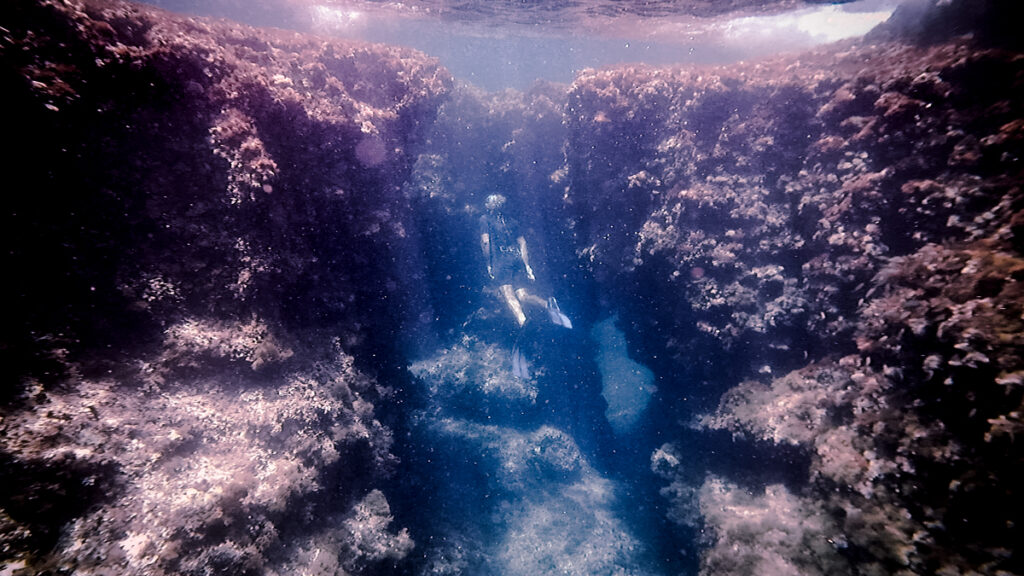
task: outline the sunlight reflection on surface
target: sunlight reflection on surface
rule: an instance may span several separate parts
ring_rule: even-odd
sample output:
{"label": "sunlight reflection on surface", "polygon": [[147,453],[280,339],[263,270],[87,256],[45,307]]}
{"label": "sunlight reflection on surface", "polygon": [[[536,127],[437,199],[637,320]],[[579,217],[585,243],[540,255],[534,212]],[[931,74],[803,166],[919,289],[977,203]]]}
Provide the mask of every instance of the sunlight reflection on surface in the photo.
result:
{"label": "sunlight reflection on surface", "polygon": [[867,0],[843,5],[829,5],[773,14],[704,18],[680,14],[649,16],[627,13],[613,16],[569,11],[516,13],[500,20],[504,25],[483,24],[471,15],[401,4],[335,3],[312,5],[309,12],[312,28],[320,34],[413,47],[439,58],[458,78],[485,89],[526,88],[539,79],[568,83],[584,68],[636,62],[652,65],[722,64],[742,60],[753,60],[861,35],[888,18],[895,6],[888,0]]}

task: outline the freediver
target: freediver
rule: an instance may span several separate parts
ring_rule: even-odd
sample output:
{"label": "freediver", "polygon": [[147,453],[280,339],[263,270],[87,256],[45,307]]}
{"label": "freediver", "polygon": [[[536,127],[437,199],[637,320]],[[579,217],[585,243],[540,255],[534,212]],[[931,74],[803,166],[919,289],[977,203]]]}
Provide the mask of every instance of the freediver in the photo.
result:
{"label": "freediver", "polygon": [[[527,321],[524,304],[545,308],[552,323],[570,329],[572,324],[569,318],[561,311],[555,298],[551,297],[545,300],[529,292],[524,278],[532,283],[536,278],[529,261],[529,254],[526,242],[522,235],[515,236],[514,231],[518,229],[515,222],[505,217],[502,210],[507,199],[501,194],[491,194],[486,198],[485,205],[486,212],[480,218],[480,242],[487,269],[488,278],[497,286],[500,297],[513,316],[519,328],[523,328]],[[529,378],[529,371],[525,358],[518,347],[518,335],[512,354],[513,374],[519,378]]]}

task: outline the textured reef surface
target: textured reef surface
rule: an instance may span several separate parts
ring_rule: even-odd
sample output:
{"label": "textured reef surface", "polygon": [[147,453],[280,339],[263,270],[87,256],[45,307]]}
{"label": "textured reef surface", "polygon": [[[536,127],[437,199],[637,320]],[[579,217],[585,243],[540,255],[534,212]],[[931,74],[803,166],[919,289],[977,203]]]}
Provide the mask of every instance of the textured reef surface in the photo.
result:
{"label": "textured reef surface", "polygon": [[9,202],[4,212],[3,296],[11,305],[3,324],[4,399],[1,533],[5,563],[58,574],[356,573],[400,560],[414,545],[407,532],[389,526],[393,514],[379,482],[393,471],[392,438],[375,409],[392,391],[354,357],[383,348],[403,319],[414,266],[406,266],[409,210],[400,186],[412,167],[408,151],[452,84],[449,74],[424,55],[382,46],[352,45],[179,17],[121,3],[18,2],[0,8],[3,83],[8,105],[10,151],[3,158]]}
{"label": "textured reef surface", "polygon": [[[663,401],[703,402],[725,391],[717,405],[691,421],[702,431],[723,430],[771,455],[773,446],[795,447],[811,457],[803,486],[790,489],[748,470],[734,482],[686,465],[685,448],[668,444],[653,459],[654,469],[672,482],[666,493],[677,502],[674,516],[713,535],[700,564],[705,573],[1019,573],[1021,450],[1012,437],[1021,430],[1021,312],[1021,108],[1022,70],[1016,54],[965,43],[911,44],[879,43],[802,55],[799,59],[703,71],[627,68],[586,72],[573,85],[567,110],[571,142],[594,144],[569,147],[569,198],[582,208],[577,227],[596,279],[622,303],[635,293],[633,314],[649,356],[663,358],[682,386],[659,385]],[[642,310],[674,305],[676,313],[645,316]]]}
{"label": "textured reef surface", "polygon": [[[932,12],[905,10],[863,39],[769,61],[702,68],[617,67],[583,71],[570,86],[539,82],[527,92],[486,93],[455,82],[438,62],[419,52],[186,17],[120,2],[9,1],[0,6],[0,61],[9,147],[0,155],[7,206],[1,215],[4,318],[0,332],[0,574],[1022,574],[1024,455],[1015,435],[1024,433],[1024,56],[1001,30],[1009,15],[988,3],[971,34],[940,24],[968,3],[945,3]],[[521,339],[483,272],[476,228],[486,195],[503,193],[529,244],[541,296],[557,295],[575,328],[561,332],[532,319]],[[530,378],[513,378],[509,356],[514,347],[530,359]]]}

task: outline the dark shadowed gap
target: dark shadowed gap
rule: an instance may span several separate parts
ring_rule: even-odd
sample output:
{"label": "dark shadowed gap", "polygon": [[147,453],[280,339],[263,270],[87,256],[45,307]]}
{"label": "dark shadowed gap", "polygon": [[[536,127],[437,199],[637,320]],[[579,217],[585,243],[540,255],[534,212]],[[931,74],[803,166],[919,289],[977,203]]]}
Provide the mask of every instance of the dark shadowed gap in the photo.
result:
{"label": "dark shadowed gap", "polygon": [[103,504],[118,487],[114,484],[117,477],[114,465],[96,466],[75,461],[73,457],[69,456],[49,461],[18,461],[5,454],[0,454],[0,485],[5,487],[0,493],[0,504],[7,516],[32,528],[20,536],[21,542],[37,550],[48,552],[56,545],[66,524],[86,512],[89,507]]}

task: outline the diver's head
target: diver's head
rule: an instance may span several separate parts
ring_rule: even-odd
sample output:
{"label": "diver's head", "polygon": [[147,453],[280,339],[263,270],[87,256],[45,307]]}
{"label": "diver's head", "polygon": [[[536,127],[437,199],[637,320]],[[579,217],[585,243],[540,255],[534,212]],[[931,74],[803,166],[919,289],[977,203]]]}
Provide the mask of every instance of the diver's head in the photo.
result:
{"label": "diver's head", "polygon": [[492,194],[486,197],[485,204],[485,208],[489,211],[493,212],[498,211],[502,208],[506,201],[506,199],[503,195],[499,194]]}

